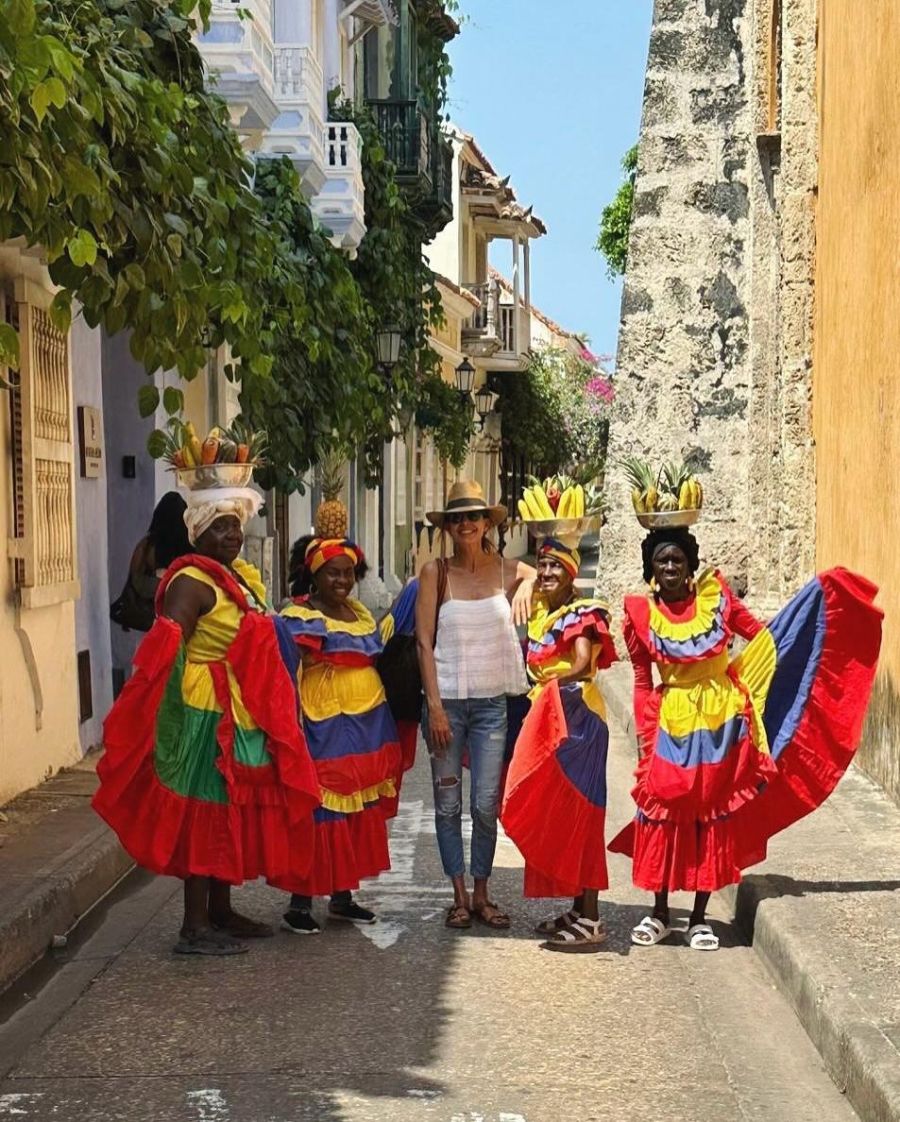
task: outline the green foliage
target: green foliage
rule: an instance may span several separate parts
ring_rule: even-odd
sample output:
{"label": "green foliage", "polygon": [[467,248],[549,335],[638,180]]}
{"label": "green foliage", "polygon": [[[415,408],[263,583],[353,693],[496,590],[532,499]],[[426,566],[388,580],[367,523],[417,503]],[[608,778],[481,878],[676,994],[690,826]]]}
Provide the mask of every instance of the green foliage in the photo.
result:
{"label": "green foliage", "polygon": [[622,161],[624,179],[614,198],[603,210],[601,220],[600,231],[595,248],[601,252],[607,261],[607,274],[611,279],[619,275],[624,275],[626,267],[631,223],[633,214],[634,192],[638,158],[638,146],[634,145],[626,154]]}
{"label": "green foliage", "polygon": [[378,325],[396,324],[400,329],[402,341],[400,360],[382,389],[381,408],[372,410],[364,441],[367,448],[367,477],[370,483],[378,482],[382,444],[390,439],[393,417],[415,413],[420,417],[419,426],[429,430],[442,457],[457,465],[464,461],[474,429],[471,413],[460,408],[456,393],[440,379],[440,358],[430,345],[430,333],[445,321],[434,274],[422,255],[421,232],[413,216],[411,205],[397,184],[394,165],[387,158],[378,128],[369,110],[346,101],[335,101],[330,111],[333,119],[353,121],[363,138],[362,173],[365,191],[365,219],[367,231],[350,269],[371,312],[373,338]]}
{"label": "green foliage", "polygon": [[268,272],[276,248],[249,182],[250,170],[221,99],[205,90],[202,61],[191,41],[193,0],[84,0],[76,5],[60,0],[0,0],[0,126],[5,140],[0,170],[0,240],[18,237],[45,248],[52,280],[64,289],[56,308],[63,322],[76,297],[90,326],[101,324],[111,333],[130,328],[132,354],[150,371],[170,367],[190,379],[205,365],[207,348],[227,341],[243,366],[264,372],[278,325],[296,311],[285,297],[273,317],[258,298],[260,282]]}
{"label": "green foliage", "polygon": [[605,461],[608,438],[610,405],[613,397],[612,384],[599,366],[598,360],[586,350],[577,356],[559,348],[547,347],[531,354],[528,366],[521,376],[501,380],[499,407],[502,416],[503,438],[511,455],[524,457],[538,475],[554,474],[580,464],[590,464],[593,476],[599,474]]}

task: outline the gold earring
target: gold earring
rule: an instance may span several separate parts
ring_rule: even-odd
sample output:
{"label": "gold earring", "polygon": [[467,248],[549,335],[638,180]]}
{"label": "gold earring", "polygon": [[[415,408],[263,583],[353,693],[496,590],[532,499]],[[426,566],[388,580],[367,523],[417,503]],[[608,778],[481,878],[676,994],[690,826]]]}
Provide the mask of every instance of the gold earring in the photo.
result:
{"label": "gold earring", "polygon": [[693,575],[689,575],[687,582],[687,587],[689,592],[693,592],[695,587],[695,583]]}
{"label": "gold earring", "polygon": [[654,595],[658,592],[659,587],[656,579],[654,575],[651,579],[649,583],[649,587],[651,591]]}

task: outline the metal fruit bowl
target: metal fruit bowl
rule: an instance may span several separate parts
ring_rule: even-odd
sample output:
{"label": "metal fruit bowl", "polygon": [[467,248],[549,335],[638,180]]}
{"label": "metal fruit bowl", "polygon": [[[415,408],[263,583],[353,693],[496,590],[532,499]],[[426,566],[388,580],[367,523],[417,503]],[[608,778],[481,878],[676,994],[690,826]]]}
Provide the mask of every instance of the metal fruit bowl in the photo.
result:
{"label": "metal fruit bowl", "polygon": [[215,463],[191,468],[177,469],[177,478],[180,485],[191,491],[230,487],[244,487],[250,483],[256,463]]}
{"label": "metal fruit bowl", "polygon": [[670,511],[660,511],[645,513],[636,513],[637,519],[641,526],[649,530],[662,529],[670,529],[690,526],[697,522],[700,516],[700,510],[695,508]]}
{"label": "metal fruit bowl", "polygon": [[600,515],[592,515],[579,518],[566,518],[542,520],[527,520],[523,523],[527,528],[539,541],[549,537],[557,539],[568,548],[577,548],[582,537],[587,533],[600,526]]}

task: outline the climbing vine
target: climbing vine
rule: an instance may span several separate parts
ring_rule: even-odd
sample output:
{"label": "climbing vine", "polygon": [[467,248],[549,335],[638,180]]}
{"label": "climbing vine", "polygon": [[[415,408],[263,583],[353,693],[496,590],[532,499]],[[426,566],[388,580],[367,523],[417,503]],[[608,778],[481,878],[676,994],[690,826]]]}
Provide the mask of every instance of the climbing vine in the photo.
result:
{"label": "climbing vine", "polygon": [[607,273],[610,278],[624,274],[626,268],[631,224],[633,215],[634,191],[638,158],[638,148],[636,144],[627,152],[622,161],[622,167],[624,178],[614,198],[604,209],[602,213],[600,230],[595,248],[601,252],[607,261]]}
{"label": "climbing vine", "polygon": [[[301,312],[288,292],[275,310],[265,307],[258,296],[278,247],[250,185],[252,170],[230,125],[224,102],[204,88],[202,60],[192,42],[194,0],[80,0],[0,0],[0,130],[5,138],[0,163],[0,240],[19,237],[44,248],[52,281],[61,287],[50,310],[55,324],[65,331],[76,299],[89,326],[102,325],[110,334],[128,328],[132,353],[149,371],[170,367],[189,379],[204,367],[209,347],[228,342],[241,366],[257,374],[267,374],[278,328]],[[8,326],[0,337],[1,359],[17,362],[17,340]]]}

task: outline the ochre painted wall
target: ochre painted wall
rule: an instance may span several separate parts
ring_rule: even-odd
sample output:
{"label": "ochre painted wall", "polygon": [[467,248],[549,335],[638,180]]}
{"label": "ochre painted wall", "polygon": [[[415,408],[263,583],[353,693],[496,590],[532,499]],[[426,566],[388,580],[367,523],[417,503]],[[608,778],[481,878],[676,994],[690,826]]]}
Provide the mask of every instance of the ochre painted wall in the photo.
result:
{"label": "ochre painted wall", "polygon": [[900,83],[897,78],[897,60],[900,56],[900,5],[894,0],[821,0],[819,44],[821,150],[817,234],[816,337],[814,368],[814,422],[817,451],[817,563],[820,568],[839,563],[863,572],[881,586],[880,603],[886,614],[881,668],[859,762],[896,797],[900,798],[900,288]]}

